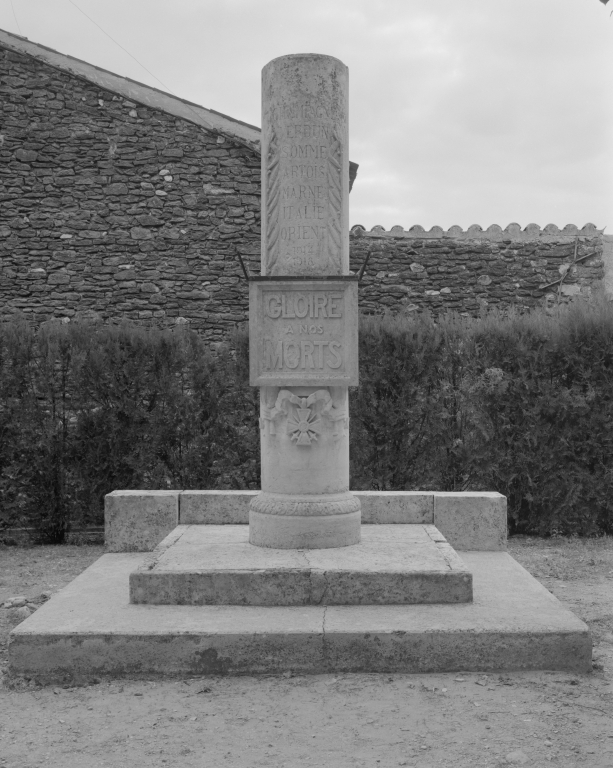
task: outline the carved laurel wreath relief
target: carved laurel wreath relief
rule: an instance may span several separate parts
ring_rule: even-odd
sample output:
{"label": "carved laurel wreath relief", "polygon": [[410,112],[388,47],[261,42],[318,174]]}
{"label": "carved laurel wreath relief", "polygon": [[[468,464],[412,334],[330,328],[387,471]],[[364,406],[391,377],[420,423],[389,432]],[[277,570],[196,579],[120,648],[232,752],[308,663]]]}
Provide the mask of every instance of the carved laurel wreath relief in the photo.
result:
{"label": "carved laurel wreath relief", "polygon": [[311,446],[313,442],[317,441],[325,428],[327,422],[331,422],[333,431],[332,436],[335,442],[340,440],[348,428],[348,413],[343,409],[337,409],[333,404],[333,400],[328,391],[324,389],[318,390],[307,397],[299,397],[285,388],[279,392],[273,409],[264,405],[260,422],[260,430],[265,431],[268,424],[268,434],[276,435],[278,423],[284,416],[286,420],[286,432],[294,444],[301,446]]}
{"label": "carved laurel wreath relief", "polygon": [[342,189],[342,179],[341,172],[342,168],[341,143],[336,132],[332,132],[327,163],[329,210],[327,233],[327,254],[329,264],[333,267],[339,267],[342,241],[341,227]]}
{"label": "carved laurel wreath relief", "polygon": [[278,142],[274,129],[271,133],[267,152],[266,165],[267,170],[266,175],[267,183],[266,196],[266,239],[267,251],[266,255],[267,273],[271,274],[278,259],[279,237],[279,218],[278,213],[280,197],[280,176]]}

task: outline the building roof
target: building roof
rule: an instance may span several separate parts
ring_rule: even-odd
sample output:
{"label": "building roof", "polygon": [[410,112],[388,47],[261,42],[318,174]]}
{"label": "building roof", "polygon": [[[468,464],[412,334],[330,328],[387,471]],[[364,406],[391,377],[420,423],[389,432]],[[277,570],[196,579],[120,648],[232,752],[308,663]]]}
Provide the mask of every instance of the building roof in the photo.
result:
{"label": "building roof", "polygon": [[[43,45],[29,41],[28,39],[0,29],[0,47],[35,58],[55,68],[73,75],[139,104],[163,111],[235,140],[260,153],[261,129],[257,127],[165,92],[156,88],[119,75],[84,61],[62,53]],[[350,163],[350,185],[352,185],[356,175],[358,166],[354,163]]]}

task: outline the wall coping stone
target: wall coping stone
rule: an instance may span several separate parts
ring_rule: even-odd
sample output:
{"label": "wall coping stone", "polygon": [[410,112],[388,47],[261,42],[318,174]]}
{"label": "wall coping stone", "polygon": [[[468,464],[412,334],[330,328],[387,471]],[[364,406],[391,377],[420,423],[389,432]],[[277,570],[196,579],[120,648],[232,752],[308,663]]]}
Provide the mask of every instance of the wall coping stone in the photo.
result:
{"label": "wall coping stone", "polygon": [[[107,551],[152,551],[177,525],[247,525],[249,520],[249,503],[259,491],[223,490],[146,491],[113,491],[105,497],[105,519]],[[434,524],[452,546],[461,551],[505,551],[507,538],[507,498],[498,492],[372,491],[352,491],[362,504],[362,524]],[[143,532],[140,520],[149,522],[149,530]]]}
{"label": "wall coping stone", "polygon": [[399,224],[386,231],[384,227],[376,225],[368,231],[364,226],[357,224],[351,227],[350,234],[355,237],[388,238],[433,239],[474,240],[484,240],[496,242],[510,241],[529,241],[538,240],[546,242],[558,242],[562,239],[574,239],[578,237],[591,238],[600,236],[604,231],[589,222],[580,228],[573,224],[567,224],[563,229],[559,229],[555,224],[549,224],[542,228],[535,223],[528,224],[523,230],[518,223],[512,223],[503,229],[499,225],[493,224],[484,230],[480,225],[474,224],[464,231],[460,226],[455,225],[446,230],[438,226],[433,226],[428,232],[421,225],[414,225],[406,230]]}

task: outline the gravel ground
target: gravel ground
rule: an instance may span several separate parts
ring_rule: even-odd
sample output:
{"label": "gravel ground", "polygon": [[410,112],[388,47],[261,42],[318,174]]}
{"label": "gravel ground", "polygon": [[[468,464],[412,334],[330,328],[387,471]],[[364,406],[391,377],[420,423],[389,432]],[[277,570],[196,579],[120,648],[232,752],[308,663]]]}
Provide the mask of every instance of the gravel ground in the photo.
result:
{"label": "gravel ground", "polygon": [[[201,678],[166,682],[120,681],[83,687],[47,688],[5,678],[0,688],[0,767],[121,768],[125,766],[175,766],[200,768],[273,766],[332,768],[406,766],[417,768],[496,768],[509,765],[554,766],[561,768],[613,768],[613,539],[584,540],[517,538],[510,540],[510,553],[591,627],[594,640],[594,672],[586,676],[552,673],[409,675],[339,675],[221,678]],[[0,604],[14,596],[24,596],[33,609],[104,553],[101,546],[53,546],[28,549],[0,548]],[[0,609],[0,672],[6,668],[6,644],[9,630],[19,619],[20,608]]]}

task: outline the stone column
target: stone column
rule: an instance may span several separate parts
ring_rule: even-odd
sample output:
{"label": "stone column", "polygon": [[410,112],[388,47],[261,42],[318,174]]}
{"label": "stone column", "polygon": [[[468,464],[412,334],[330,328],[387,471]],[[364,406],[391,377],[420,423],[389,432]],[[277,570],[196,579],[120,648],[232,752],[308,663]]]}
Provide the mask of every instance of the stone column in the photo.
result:
{"label": "stone column", "polygon": [[312,54],[283,56],[270,62],[262,72],[262,241],[261,284],[252,283],[252,302],[250,310],[252,384],[272,383],[261,387],[261,434],[262,492],[252,501],[250,509],[250,543],[263,547],[308,549],[338,547],[360,542],[360,502],[349,491],[348,384],[357,384],[357,283],[349,283],[348,170],[348,69],[334,57]]}

